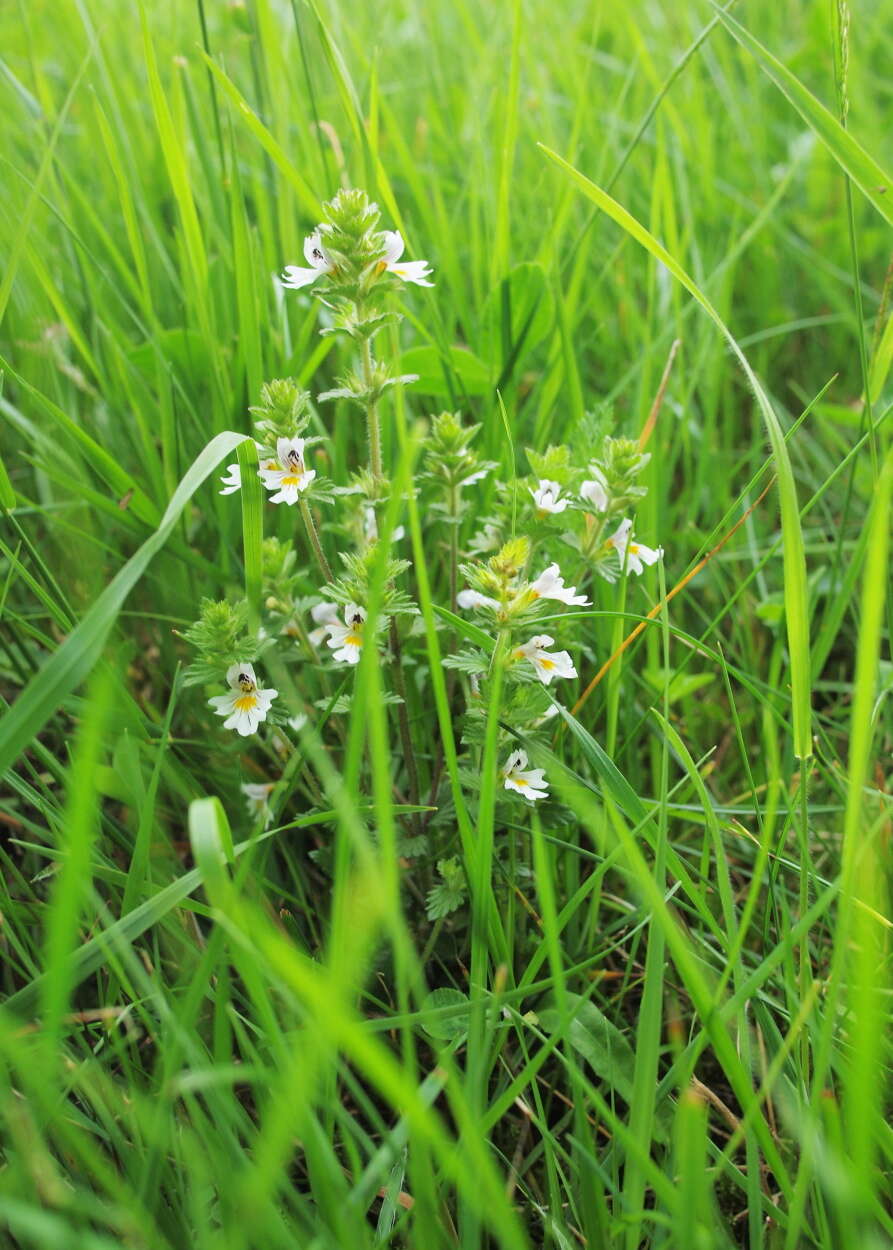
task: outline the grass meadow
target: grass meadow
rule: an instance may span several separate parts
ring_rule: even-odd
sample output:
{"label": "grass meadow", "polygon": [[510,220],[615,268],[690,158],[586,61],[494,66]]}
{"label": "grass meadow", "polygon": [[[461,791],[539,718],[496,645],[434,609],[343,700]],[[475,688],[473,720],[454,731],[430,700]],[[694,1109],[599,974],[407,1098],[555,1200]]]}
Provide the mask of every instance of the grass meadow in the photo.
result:
{"label": "grass meadow", "polygon": [[[890,580],[893,155],[890,132],[893,8],[887,0],[587,3],[582,0],[232,0],[9,0],[0,7],[0,418],[0,1245],[15,1250],[641,1250],[876,1250],[893,1245],[889,905],[893,723]],[[211,710],[254,706],[265,693],[272,710],[234,732]],[[311,285],[282,285],[321,222]],[[402,269],[380,231],[401,231],[412,266]]]}

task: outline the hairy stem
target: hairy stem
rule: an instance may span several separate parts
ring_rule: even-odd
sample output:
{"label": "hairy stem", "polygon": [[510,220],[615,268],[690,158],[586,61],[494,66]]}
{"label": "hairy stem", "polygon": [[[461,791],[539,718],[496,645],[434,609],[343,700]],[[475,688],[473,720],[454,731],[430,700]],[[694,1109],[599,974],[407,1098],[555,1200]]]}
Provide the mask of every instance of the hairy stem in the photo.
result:
{"label": "hairy stem", "polygon": [[309,539],[326,582],[334,581],[333,573],[322,548],[319,536],[310,508],[306,501],[302,498],[299,503],[301,513]]}
{"label": "hairy stem", "polygon": [[458,501],[459,488],[455,484],[450,487],[449,502],[450,534],[450,558],[449,567],[450,589],[450,608],[454,615],[457,611],[458,548],[458,530],[459,526]]}
{"label": "hairy stem", "polygon": [[[369,402],[366,411],[371,473],[376,482],[382,478],[381,434],[377,402]],[[371,386],[373,370],[373,361],[370,342],[369,338],[363,338],[362,345],[362,356],[363,378],[367,387]]]}

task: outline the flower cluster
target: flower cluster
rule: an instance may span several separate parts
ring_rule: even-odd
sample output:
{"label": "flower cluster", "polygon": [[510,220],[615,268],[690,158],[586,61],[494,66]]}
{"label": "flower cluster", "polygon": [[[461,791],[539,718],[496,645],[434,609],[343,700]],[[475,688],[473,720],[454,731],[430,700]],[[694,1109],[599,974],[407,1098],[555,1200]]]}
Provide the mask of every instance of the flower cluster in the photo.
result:
{"label": "flower cluster", "polygon": [[[317,440],[301,437],[310,421],[310,395],[290,379],[279,379],[264,385],[260,405],[251,410],[255,415],[255,446],[258,458],[258,476],[268,492],[270,503],[293,505],[298,503],[317,477],[317,471],[306,465],[306,449]],[[241,465],[235,463],[227,466],[227,474],[221,477],[222,487],[219,494],[228,495],[242,488]],[[316,489],[317,498],[330,498],[329,491]]]}
{"label": "flower cluster", "polygon": [[[416,379],[373,355],[372,345],[381,330],[401,322],[398,300],[406,285],[433,287],[431,266],[424,260],[405,260],[401,233],[381,228],[381,211],[360,191],[340,191],[304,240],[304,265],[288,264],[279,279],[286,291],[308,292],[327,310],[321,334],[340,334],[346,343],[341,372],[315,398],[290,378],[267,382],[253,411],[257,472],[270,503],[296,507],[297,533],[263,540],[262,618],[250,627],[245,603],[203,603],[201,618],[185,636],[199,650],[187,680],[227,685],[208,700],[226,728],[245,738],[270,721],[273,757],[292,749],[278,726],[299,729],[317,706],[341,714],[351,707],[349,692],[333,700],[326,670],[347,681],[370,647],[392,676],[384,700],[399,722],[406,793],[417,804],[421,795],[406,696],[409,675],[419,701],[428,698],[429,683],[414,621],[411,565],[394,557],[404,529],[388,527],[389,551],[381,552],[382,521],[393,490],[386,473],[388,441],[381,410],[389,392]],[[575,690],[579,665],[592,661],[580,627],[599,585],[641,575],[664,554],[635,537],[633,515],[646,490],[642,480],[650,458],[636,443],[589,424],[578,445],[527,451],[530,475],[500,478],[501,466],[478,452],[480,427],[453,410],[430,415],[422,462],[413,482],[432,565],[447,565],[441,621],[450,704],[463,710],[463,740],[472,758],[484,742],[489,690],[500,697],[499,779],[504,792],[532,804],[550,797],[544,769],[529,767],[566,692]],[[327,426],[318,406],[334,401],[362,410],[368,446],[367,462],[331,468],[319,432]],[[276,691],[262,683],[254,666],[270,646],[285,667],[301,664],[296,680],[306,710],[288,722],[275,713]],[[442,919],[462,904],[465,886],[457,859],[437,859],[438,882],[428,893],[429,913]],[[242,788],[252,817],[268,822],[275,781],[246,783]],[[221,495],[233,494],[243,485],[238,462],[221,479]],[[434,802],[443,773],[433,771]]]}
{"label": "flower cluster", "polygon": [[[344,249],[344,240],[338,237],[336,224],[327,227],[321,226],[305,238],[303,249],[308,268],[286,265],[281,278],[282,286],[293,289],[299,289],[327,277],[334,283],[341,283],[345,275],[349,274],[361,281],[369,276],[377,278],[384,274],[391,274],[404,281],[431,288],[430,267],[426,261],[402,261],[404,242],[398,231],[382,231],[380,256],[369,258],[373,273],[361,272],[356,276],[356,264],[350,264],[357,256],[357,248],[338,251],[339,243]],[[333,220],[337,224],[337,217],[333,212]],[[326,229],[326,243],[322,238]]]}
{"label": "flower cluster", "polygon": [[556,537],[579,553],[587,569],[609,582],[616,582],[622,575],[640,574],[662,556],[662,549],[650,547],[633,538],[633,522],[625,513],[634,509],[647,490],[637,480],[651,459],[633,440],[604,436],[599,449],[582,471],[574,464],[568,446],[551,447],[542,455],[529,450],[527,454],[533,470],[533,481],[528,485],[533,523],[541,534],[554,533]]}

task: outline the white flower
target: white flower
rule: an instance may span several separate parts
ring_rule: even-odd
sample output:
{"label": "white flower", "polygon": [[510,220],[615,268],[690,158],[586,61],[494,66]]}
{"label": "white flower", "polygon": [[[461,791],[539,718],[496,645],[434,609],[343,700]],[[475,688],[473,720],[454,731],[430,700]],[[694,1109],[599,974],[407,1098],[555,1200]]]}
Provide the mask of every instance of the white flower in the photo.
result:
{"label": "white flower", "polygon": [[532,637],[526,644],[515,649],[513,653],[515,659],[525,659],[531,662],[540,681],[548,686],[555,677],[571,678],[578,675],[570,655],[567,651],[549,653],[546,648],[554,644],[554,639],[546,635]]}
{"label": "white flower", "polygon": [[268,800],[275,783],[247,783],[240,786],[241,791],[246,797],[246,805],[250,816],[256,819],[263,817],[265,828],[269,823],[272,817],[272,812],[269,806]]}
{"label": "white flower", "polygon": [[345,608],[343,625],[337,621],[327,624],[325,628],[329,635],[327,646],[333,650],[333,658],[351,664],[358,664],[363,643],[362,626],[366,619],[366,612],[362,607],[350,602]]}
{"label": "white flower", "polygon": [[530,802],[534,802],[539,799],[548,797],[548,784],[545,778],[544,770],[540,769],[525,770],[528,763],[528,756],[524,750],[519,749],[512,753],[505,762],[501,771],[505,789],[517,792]]}
{"label": "white flower", "polygon": [[[241,477],[241,465],[237,462],[227,466],[227,475],[220,478],[224,488],[219,493],[223,495],[227,495],[240,489],[242,484]],[[258,476],[261,476],[264,469],[277,467],[277,461],[270,459],[260,460]],[[259,454],[263,449],[263,445],[255,440],[255,448]]]}
{"label": "white flower", "polygon": [[[274,730],[271,739],[272,745],[279,755],[286,758],[291,755],[294,748],[292,743],[280,730]],[[286,725],[297,734],[307,722],[307,716],[303,714],[287,718]]]}
{"label": "white flower", "polygon": [[[363,529],[366,540],[370,543],[377,540],[379,536],[376,516],[374,507],[371,504],[364,507],[364,516]],[[393,531],[391,537],[391,542],[397,542],[405,536],[405,530],[403,526],[397,526]]]}
{"label": "white flower", "polygon": [[218,715],[229,718],[224,722],[224,728],[234,729],[242,736],[247,736],[257,731],[260,722],[265,721],[270,706],[278,692],[274,689],[258,690],[253,666],[249,663],[236,663],[227,670],[226,679],[232,693],[212,697],[208,702]]}
{"label": "white flower", "polygon": [[310,632],[308,636],[309,640],[314,647],[320,646],[325,639],[328,631],[328,626],[339,622],[338,606],[330,602],[324,601],[313,606],[310,613],[312,619],[318,627]]}
{"label": "white flower", "polygon": [[277,461],[266,462],[259,471],[263,484],[269,490],[278,492],[270,496],[270,502],[293,505],[298,501],[300,494],[312,482],[316,475],[315,470],[306,470],[304,462],[304,450],[305,440],[298,438],[288,439],[280,437],[277,441]]}
{"label": "white flower", "polygon": [[542,515],[549,513],[561,513],[567,508],[569,500],[560,498],[561,487],[559,483],[547,479],[540,480],[536,489],[529,488],[538,512]]}
{"label": "white flower", "polygon": [[500,529],[495,523],[487,522],[479,532],[474,535],[469,544],[469,552],[478,554],[498,549],[502,544]]}
{"label": "white flower", "polygon": [[635,541],[631,541],[632,521],[624,518],[615,532],[607,541],[617,551],[621,568],[625,567],[628,572],[641,574],[645,565],[654,565],[663,555],[663,548],[653,549]]}
{"label": "white flower", "polygon": [[559,715],[559,706],[553,703],[544,713],[533,722],[533,727],[539,727],[548,722],[555,717]]}
{"label": "white flower", "polygon": [[227,495],[241,489],[241,469],[239,463],[235,463],[227,466],[227,476],[221,476],[219,480],[223,483],[223,488],[218,492],[222,495]]}
{"label": "white flower", "polygon": [[472,473],[458,482],[459,488],[474,484],[481,480],[485,479],[490,473],[490,467],[486,467]]}
{"label": "white flower", "polygon": [[553,563],[528,587],[533,598],[547,598],[557,600],[569,605],[585,605],[589,603],[584,595],[576,595],[576,587],[566,587],[557,563]]}
{"label": "white flower", "polygon": [[488,607],[498,611],[500,605],[498,601],[472,589],[464,589],[457,594],[457,604],[460,608],[465,609],[480,607]]}
{"label": "white flower", "polygon": [[400,261],[404,250],[404,242],[400,233],[395,231],[385,231],[386,247],[384,257],[380,263],[384,269],[405,281],[427,287],[433,287],[433,283],[427,280],[431,272],[428,262],[423,260],[413,261]]}
{"label": "white flower", "polygon": [[294,289],[301,288],[332,272],[334,267],[323,246],[318,232],[314,232],[304,240],[304,254],[310,268],[304,268],[296,266],[286,266],[280,280],[283,286]]}
{"label": "white flower", "polygon": [[609,501],[604,476],[597,466],[590,466],[590,471],[593,475],[593,479],[582,482],[580,489],[580,497],[591,504],[595,512],[602,513],[607,511]]}

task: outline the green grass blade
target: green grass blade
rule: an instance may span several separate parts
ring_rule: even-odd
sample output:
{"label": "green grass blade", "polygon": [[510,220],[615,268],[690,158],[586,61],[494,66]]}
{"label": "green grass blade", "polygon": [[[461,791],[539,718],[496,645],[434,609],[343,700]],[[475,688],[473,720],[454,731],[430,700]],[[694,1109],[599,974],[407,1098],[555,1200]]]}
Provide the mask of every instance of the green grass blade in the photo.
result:
{"label": "green grass blade", "polygon": [[675,258],[620,204],[556,153],[540,144],[545,155],[573,180],[582,192],[654,257],[662,263],[696,300],[725,338],[741,366],[755,396],[769,436],[777,471],[783,535],[784,593],[791,676],[794,752],[800,759],[812,755],[810,658],[809,653],[809,603],[804,544],[792,466],[780,425],[767,395],[738,344],[712,304]]}
{"label": "green grass blade", "polygon": [[765,47],[726,11],[717,9],[717,17],[739,44],[747,50],[827,148],[833,157],[887,222],[893,224],[892,182],[889,176],[818,99]]}
{"label": "green grass blade", "polygon": [[240,492],[245,576],[245,591],[249,612],[249,626],[254,632],[260,627],[263,553],[263,520],[264,490],[258,474],[258,460],[257,449],[253,439],[245,438],[238,446],[237,452],[242,484]]}
{"label": "green grass blade", "polygon": [[100,658],[107,638],[126,599],[152,560],[170,537],[187,503],[224,458],[245,440],[245,435],[225,431],[210,441],[181,480],[156,530],[116,575],[65,641],[45,663],[0,722],[0,773],[5,772],[61,704],[86,677]]}
{"label": "green grass blade", "polygon": [[73,986],[71,952],[75,946],[80,917],[92,893],[92,859],[93,845],[99,831],[99,796],[96,783],[103,752],[103,733],[112,702],[114,684],[109,670],[100,670],[90,686],[86,713],[75,744],[69,778],[69,788],[62,825],[63,858],[54,883],[44,947],[44,964],[48,972],[43,980],[40,1006],[44,1040],[51,1055],[58,1044],[63,1016],[67,1009]]}

